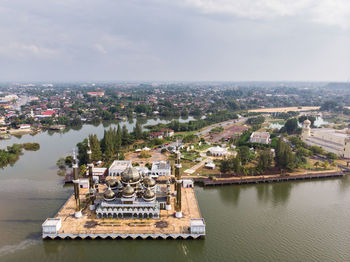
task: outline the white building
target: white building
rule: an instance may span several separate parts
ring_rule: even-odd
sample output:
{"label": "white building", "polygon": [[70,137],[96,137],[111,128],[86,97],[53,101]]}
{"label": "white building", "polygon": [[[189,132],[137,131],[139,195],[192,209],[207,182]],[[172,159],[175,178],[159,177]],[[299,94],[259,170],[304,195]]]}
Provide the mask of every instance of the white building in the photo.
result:
{"label": "white building", "polygon": [[31,125],[29,124],[21,124],[17,127],[19,127],[19,129],[24,130],[30,130],[31,129]]}
{"label": "white building", "polygon": [[209,169],[215,169],[216,166],[213,162],[209,162],[205,164],[205,167]]}
{"label": "white building", "polygon": [[92,171],[93,173],[93,181],[97,181],[99,182],[103,176],[105,176],[107,173],[107,168],[99,168],[93,167]]}
{"label": "white building", "polygon": [[210,155],[215,156],[220,156],[218,157],[226,156],[230,155],[229,150],[228,152],[227,148],[223,148],[219,146],[215,146],[217,147],[211,147],[208,149],[208,153],[209,151]]}
{"label": "white building", "polygon": [[44,234],[57,234],[61,227],[61,219],[59,218],[47,218],[43,224],[42,225],[42,230]]}
{"label": "white building", "polygon": [[253,132],[250,137],[250,142],[253,143],[270,144],[271,142],[270,136],[269,132]]}
{"label": "white building", "polygon": [[79,181],[79,188],[85,188],[85,189],[89,188],[89,178],[80,178]]}
{"label": "white building", "polygon": [[109,176],[120,176],[122,172],[128,168],[128,167],[132,167],[132,164],[130,160],[115,160],[112,164],[109,169]]}
{"label": "white building", "polygon": [[204,234],[205,232],[205,224],[204,219],[190,219],[190,232],[196,234]]}
{"label": "white building", "polygon": [[185,188],[193,188],[194,186],[194,181],[191,179],[183,179],[182,182],[182,186]]}
{"label": "white building", "polygon": [[171,175],[171,171],[170,162],[168,161],[156,161],[152,163],[152,167],[150,172],[149,173],[150,176],[152,177],[165,176],[169,176]]}
{"label": "white building", "polygon": [[319,128],[311,129],[310,126],[311,122],[308,120],[304,120],[303,127],[301,136],[303,141],[309,145],[318,146],[324,149],[325,151],[333,153],[341,157],[350,158],[350,129],[341,130],[337,130],[329,128]]}

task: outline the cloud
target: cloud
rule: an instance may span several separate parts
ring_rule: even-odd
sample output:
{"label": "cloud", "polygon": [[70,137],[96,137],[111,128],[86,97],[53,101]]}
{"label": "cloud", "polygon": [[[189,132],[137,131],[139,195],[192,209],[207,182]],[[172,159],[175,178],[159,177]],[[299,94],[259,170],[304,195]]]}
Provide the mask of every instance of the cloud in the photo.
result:
{"label": "cloud", "polygon": [[58,50],[39,45],[33,44],[28,44],[16,42],[12,42],[4,44],[0,44],[0,55],[5,56],[15,57],[19,58],[24,57],[29,55],[32,56],[43,58],[51,58],[57,55],[58,54]]}
{"label": "cloud", "polygon": [[107,54],[107,52],[104,47],[100,44],[96,43],[98,44],[95,44],[95,47],[98,52],[102,54]]}
{"label": "cloud", "polygon": [[327,25],[338,26],[344,29],[350,28],[350,0],[183,0],[184,6],[195,8],[205,14],[226,14],[249,19],[268,19],[282,17],[304,17],[313,22]]}

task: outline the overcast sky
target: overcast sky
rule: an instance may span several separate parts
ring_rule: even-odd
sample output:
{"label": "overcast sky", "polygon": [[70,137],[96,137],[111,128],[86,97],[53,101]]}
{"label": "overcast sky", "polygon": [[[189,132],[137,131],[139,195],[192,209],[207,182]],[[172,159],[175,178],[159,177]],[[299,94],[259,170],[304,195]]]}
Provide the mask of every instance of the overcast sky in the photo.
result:
{"label": "overcast sky", "polygon": [[350,0],[344,0],[29,0],[0,0],[0,81],[67,81],[78,80],[87,81],[132,80],[199,80],[246,81],[270,80],[347,81],[350,77]]}

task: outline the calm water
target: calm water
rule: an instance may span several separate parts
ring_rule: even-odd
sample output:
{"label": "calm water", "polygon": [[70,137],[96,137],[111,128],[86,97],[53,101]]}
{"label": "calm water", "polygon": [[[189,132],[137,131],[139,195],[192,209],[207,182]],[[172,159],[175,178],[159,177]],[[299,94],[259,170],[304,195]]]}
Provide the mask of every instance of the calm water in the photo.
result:
{"label": "calm water", "polygon": [[[321,116],[317,116],[315,121],[314,122],[314,126],[317,127],[321,127],[323,125],[329,124],[329,122],[325,121]],[[269,128],[276,129],[280,129],[285,125],[277,122],[274,123],[271,123],[269,126]],[[298,123],[299,127],[302,127],[302,124]]]}
{"label": "calm water", "polygon": [[45,218],[53,216],[72,192],[72,187],[63,187],[60,177],[56,175],[55,162],[61,156],[70,152],[75,144],[90,133],[103,134],[103,127],[85,126],[79,131],[72,130],[65,134],[52,134],[42,133],[35,136],[23,136],[21,140],[13,138],[5,143],[22,142],[39,142],[42,148],[36,152],[26,152],[14,166],[0,171],[0,261],[98,261],[103,258],[107,261],[179,261],[350,261],[350,178],[303,182],[210,188],[196,188],[197,195],[202,214],[205,218],[207,226],[207,238],[203,240],[175,240],[171,241],[159,240],[154,241],[132,240],[102,240],[44,241],[40,239],[41,225]]}

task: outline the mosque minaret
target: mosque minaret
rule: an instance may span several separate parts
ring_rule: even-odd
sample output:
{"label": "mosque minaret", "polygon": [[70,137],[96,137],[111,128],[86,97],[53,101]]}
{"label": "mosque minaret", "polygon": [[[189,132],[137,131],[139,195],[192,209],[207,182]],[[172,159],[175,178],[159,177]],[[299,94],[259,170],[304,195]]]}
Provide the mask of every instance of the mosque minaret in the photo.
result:
{"label": "mosque minaret", "polygon": [[79,181],[78,166],[78,162],[74,149],[73,154],[73,162],[74,160],[73,167],[73,171],[74,181],[73,179],[74,184],[74,188],[75,206],[75,217],[78,218],[82,217],[82,214],[80,205],[79,186]]}
{"label": "mosque minaret", "polygon": [[88,139],[88,149],[87,153],[88,157],[88,162],[89,186],[90,199],[91,203],[90,206],[90,210],[94,210],[95,209],[94,198],[95,198],[94,194],[95,188],[94,190],[93,175],[93,166],[91,155],[92,153],[90,145],[90,141]]}
{"label": "mosque minaret", "polygon": [[176,202],[175,211],[176,211],[175,215],[177,218],[181,218],[182,216],[182,207],[181,203],[182,199],[181,198],[181,194],[182,182],[180,169],[181,169],[180,157],[181,155],[179,149],[177,152],[177,156],[175,166],[175,171],[176,189]]}

